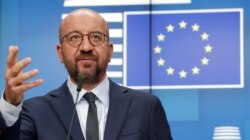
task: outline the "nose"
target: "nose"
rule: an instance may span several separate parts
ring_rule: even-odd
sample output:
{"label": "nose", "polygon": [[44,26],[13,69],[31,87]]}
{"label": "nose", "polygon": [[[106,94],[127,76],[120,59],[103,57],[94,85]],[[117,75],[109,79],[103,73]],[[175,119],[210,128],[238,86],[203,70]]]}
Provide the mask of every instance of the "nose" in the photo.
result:
{"label": "nose", "polygon": [[80,52],[81,51],[88,52],[94,51],[92,50],[94,49],[92,44],[90,42],[88,38],[88,36],[83,36],[83,40],[79,47]]}

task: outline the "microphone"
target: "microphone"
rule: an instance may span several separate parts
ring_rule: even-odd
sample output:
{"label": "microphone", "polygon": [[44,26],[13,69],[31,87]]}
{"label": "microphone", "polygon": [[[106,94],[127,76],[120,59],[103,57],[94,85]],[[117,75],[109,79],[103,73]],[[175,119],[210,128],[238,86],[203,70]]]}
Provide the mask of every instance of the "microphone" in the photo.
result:
{"label": "microphone", "polygon": [[83,80],[79,79],[81,80],[78,80],[77,89],[76,89],[78,93],[81,91],[83,84]]}
{"label": "microphone", "polygon": [[81,80],[78,80],[77,89],[76,88],[77,94],[77,95],[74,105],[74,107],[71,119],[69,129],[67,136],[67,139],[65,140],[69,140],[70,138],[71,133],[73,125],[75,113],[76,111],[76,107],[79,96],[79,94],[82,88],[83,84],[83,80],[79,79]]}

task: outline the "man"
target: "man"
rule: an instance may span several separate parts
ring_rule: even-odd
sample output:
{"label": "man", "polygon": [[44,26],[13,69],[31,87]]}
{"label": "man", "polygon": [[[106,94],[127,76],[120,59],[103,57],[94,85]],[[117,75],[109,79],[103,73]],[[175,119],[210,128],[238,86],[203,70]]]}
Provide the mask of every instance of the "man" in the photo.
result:
{"label": "man", "polygon": [[[40,85],[43,81],[42,79],[26,82],[26,80],[38,74],[37,69],[26,72],[21,72],[24,67],[31,63],[31,58],[26,58],[20,61],[17,60],[18,48],[14,46],[10,47],[7,63],[6,78],[6,85],[3,96],[0,103],[0,122],[6,121],[0,124],[3,139],[14,140],[18,139],[29,140],[62,140],[67,138],[74,140],[81,140],[85,139],[90,140],[172,140],[170,129],[162,106],[157,97],[117,85],[107,78],[106,71],[107,66],[111,59],[113,51],[113,46],[109,41],[109,32],[107,23],[101,16],[94,11],[87,9],[80,9],[72,12],[61,22],[59,31],[60,43],[57,47],[57,53],[60,60],[65,66],[68,71],[69,76],[66,82],[61,86],[42,97],[36,97],[23,102],[24,96],[24,92],[32,88]],[[72,115],[74,111],[74,103],[76,100],[76,116]],[[92,101],[87,97],[91,95]]]}

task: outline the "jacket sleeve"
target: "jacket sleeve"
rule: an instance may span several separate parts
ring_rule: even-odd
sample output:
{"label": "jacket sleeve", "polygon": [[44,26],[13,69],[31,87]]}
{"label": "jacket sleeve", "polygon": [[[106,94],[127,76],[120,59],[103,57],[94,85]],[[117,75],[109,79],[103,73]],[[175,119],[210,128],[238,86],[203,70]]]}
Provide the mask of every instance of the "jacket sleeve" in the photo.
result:
{"label": "jacket sleeve", "polygon": [[19,140],[20,138],[20,127],[21,121],[20,116],[16,123],[12,126],[11,127],[7,127],[3,118],[1,114],[0,115],[0,132],[1,130],[0,135],[0,140]]}

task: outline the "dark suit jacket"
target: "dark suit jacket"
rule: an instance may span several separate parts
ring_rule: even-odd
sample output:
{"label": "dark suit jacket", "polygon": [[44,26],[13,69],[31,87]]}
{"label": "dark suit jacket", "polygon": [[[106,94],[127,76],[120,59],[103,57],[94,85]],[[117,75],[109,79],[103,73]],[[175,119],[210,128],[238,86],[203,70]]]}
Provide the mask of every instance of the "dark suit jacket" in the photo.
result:
{"label": "dark suit jacket", "polygon": [[[162,106],[158,98],[150,94],[143,93],[140,91],[134,90],[117,85],[110,80],[110,102],[109,109],[104,136],[104,140],[172,140],[170,129]],[[0,127],[3,132],[3,139],[10,140],[18,140],[19,135],[20,133],[20,139],[25,140],[66,140],[67,135],[74,106],[73,100],[66,83],[66,81],[62,86],[57,89],[50,92],[46,95],[41,97],[35,97],[24,102],[21,116],[17,122],[13,127],[7,128],[0,123]],[[74,123],[71,135],[71,140],[84,140],[78,117],[75,115]],[[0,114],[0,122],[3,120]]]}

